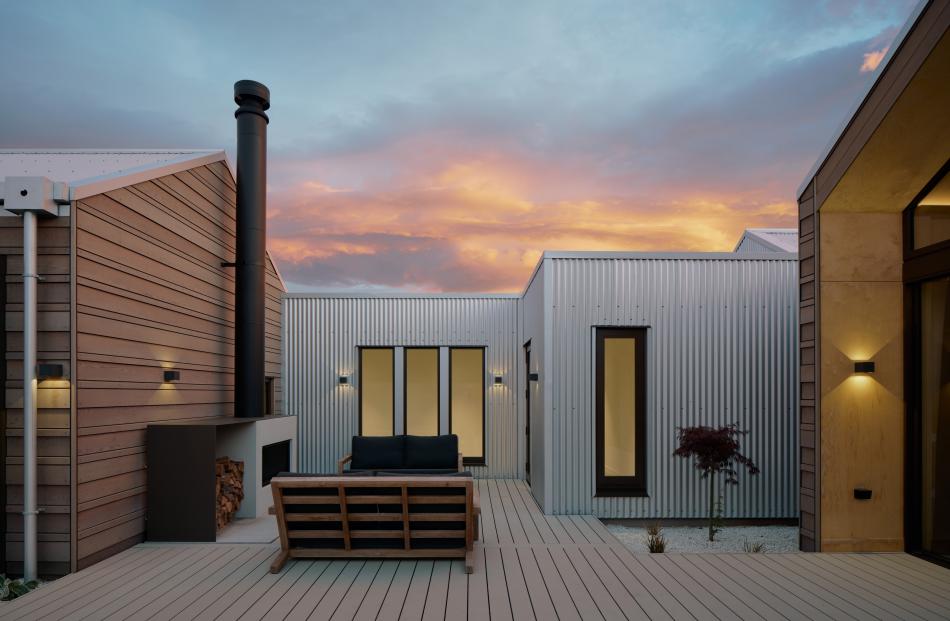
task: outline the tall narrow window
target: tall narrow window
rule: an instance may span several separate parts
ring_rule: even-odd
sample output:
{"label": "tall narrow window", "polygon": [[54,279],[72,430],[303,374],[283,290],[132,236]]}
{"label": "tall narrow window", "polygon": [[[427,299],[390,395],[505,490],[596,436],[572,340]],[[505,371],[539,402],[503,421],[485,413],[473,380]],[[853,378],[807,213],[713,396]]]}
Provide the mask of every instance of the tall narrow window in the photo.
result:
{"label": "tall narrow window", "polygon": [[598,328],[596,332],[596,474],[597,496],[637,496],[646,494],[645,399],[645,378],[646,328]]}
{"label": "tall narrow window", "polygon": [[439,348],[404,348],[405,372],[405,416],[406,434],[433,436],[439,434]]}
{"label": "tall narrow window", "polygon": [[484,427],[485,409],[484,405],[485,389],[485,365],[483,348],[450,348],[450,431],[459,436],[459,450],[463,453],[464,463],[472,465],[485,463]]}
{"label": "tall narrow window", "polygon": [[360,401],[360,435],[369,436],[381,436],[394,435],[394,350],[390,348],[361,348],[360,353],[359,393]]}

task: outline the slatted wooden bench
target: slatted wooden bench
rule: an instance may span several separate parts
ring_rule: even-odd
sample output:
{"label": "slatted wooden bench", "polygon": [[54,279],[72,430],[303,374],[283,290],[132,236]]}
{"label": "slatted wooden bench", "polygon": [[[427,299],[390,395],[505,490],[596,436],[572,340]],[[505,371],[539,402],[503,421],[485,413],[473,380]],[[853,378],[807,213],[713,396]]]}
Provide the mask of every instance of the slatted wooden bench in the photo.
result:
{"label": "slatted wooden bench", "polygon": [[433,476],[309,476],[275,477],[271,481],[282,552],[271,566],[271,573],[279,572],[289,558],[464,558],[466,574],[473,570],[472,554],[474,543],[478,538],[479,501],[473,479],[468,476]]}

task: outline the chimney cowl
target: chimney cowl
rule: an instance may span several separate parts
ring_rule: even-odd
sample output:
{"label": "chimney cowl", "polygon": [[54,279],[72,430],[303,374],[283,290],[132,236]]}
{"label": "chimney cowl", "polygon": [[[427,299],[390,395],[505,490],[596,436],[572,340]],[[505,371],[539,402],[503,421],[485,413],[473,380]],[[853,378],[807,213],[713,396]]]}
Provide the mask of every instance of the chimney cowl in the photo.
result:
{"label": "chimney cowl", "polygon": [[251,80],[240,80],[234,84],[234,101],[239,107],[235,112],[235,118],[243,113],[251,113],[258,114],[268,121],[268,116],[263,112],[270,108],[270,96],[269,89],[264,85],[258,82]]}

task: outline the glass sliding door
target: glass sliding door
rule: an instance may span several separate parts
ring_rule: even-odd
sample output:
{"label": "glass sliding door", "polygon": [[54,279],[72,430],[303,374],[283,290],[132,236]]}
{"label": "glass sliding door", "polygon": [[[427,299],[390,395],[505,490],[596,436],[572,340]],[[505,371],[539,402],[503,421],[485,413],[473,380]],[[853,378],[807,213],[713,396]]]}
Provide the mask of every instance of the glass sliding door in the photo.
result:
{"label": "glass sliding door", "polygon": [[388,436],[394,434],[394,348],[367,348],[360,348],[359,391],[360,415],[359,434],[365,436]]}
{"label": "glass sliding door", "polygon": [[451,433],[457,434],[459,438],[459,449],[463,455],[464,463],[472,465],[480,465],[485,463],[485,439],[484,435],[485,403],[485,361],[483,348],[451,348],[449,365],[450,407],[449,416]]}
{"label": "glass sliding door", "polygon": [[920,547],[922,551],[950,558],[950,276],[921,283],[919,291],[919,366],[920,372],[919,423],[920,471]]}
{"label": "glass sliding door", "polygon": [[645,409],[645,368],[646,328],[597,328],[596,333],[596,490],[597,496],[638,496],[646,494]]}
{"label": "glass sliding door", "polygon": [[439,348],[404,348],[405,378],[404,388],[406,433],[412,435],[434,436],[439,434]]}

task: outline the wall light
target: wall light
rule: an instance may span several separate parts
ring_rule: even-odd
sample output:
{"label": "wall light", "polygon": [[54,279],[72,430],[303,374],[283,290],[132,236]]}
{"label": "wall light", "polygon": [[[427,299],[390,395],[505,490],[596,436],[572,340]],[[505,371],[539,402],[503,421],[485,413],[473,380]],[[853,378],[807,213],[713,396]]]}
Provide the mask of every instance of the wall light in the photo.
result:
{"label": "wall light", "polygon": [[497,374],[493,375],[493,385],[497,386],[501,386],[504,382],[503,377],[501,374]]}
{"label": "wall light", "polygon": [[37,381],[41,381],[49,379],[61,379],[64,375],[64,368],[62,364],[54,363],[41,363],[36,366],[36,371]]}
{"label": "wall light", "polygon": [[180,380],[180,371],[176,370],[165,370],[163,373],[163,379],[165,383],[175,382]]}
{"label": "wall light", "polygon": [[338,385],[342,386],[346,386],[351,385],[352,381],[351,380],[351,376],[343,374],[338,376]]}
{"label": "wall light", "polygon": [[875,371],[875,365],[874,361],[854,361],[854,374],[873,374]]}
{"label": "wall light", "polygon": [[539,381],[539,374],[536,372],[532,372],[534,373],[529,373],[528,376],[529,381]]}

